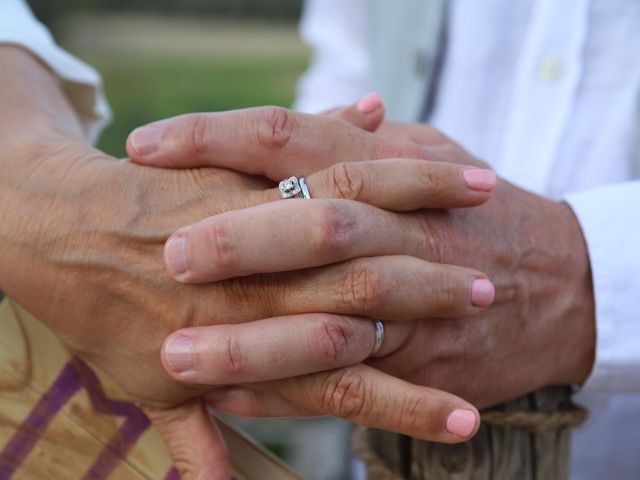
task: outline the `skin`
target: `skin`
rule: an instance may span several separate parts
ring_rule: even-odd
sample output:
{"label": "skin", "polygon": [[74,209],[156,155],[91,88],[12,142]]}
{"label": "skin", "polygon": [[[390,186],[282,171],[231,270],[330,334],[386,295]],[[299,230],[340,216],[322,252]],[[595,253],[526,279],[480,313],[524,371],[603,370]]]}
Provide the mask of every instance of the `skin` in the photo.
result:
{"label": "skin", "polygon": [[[404,325],[385,341],[384,355],[365,362],[398,378],[456,393],[482,408],[549,385],[578,384],[587,379],[594,361],[595,322],[592,280],[585,242],[578,222],[568,206],[525,191],[500,179],[491,199],[475,209],[417,211],[396,219],[400,223],[382,224],[377,230],[365,230],[379,223],[377,217],[363,213],[346,222],[336,234],[340,248],[322,249],[296,236],[280,235],[282,218],[305,219],[308,229],[319,221],[314,213],[327,193],[321,183],[314,201],[285,201],[215,216],[180,230],[173,236],[186,238],[189,271],[174,276],[181,282],[200,283],[258,272],[303,269],[341,261],[341,254],[366,256],[359,263],[360,293],[356,304],[377,304],[389,307],[375,318],[387,320],[386,327]],[[264,353],[252,354],[261,336],[280,335],[277,350],[294,349],[297,365],[313,365],[313,348],[295,350],[295,344],[314,345],[323,341],[317,332],[291,329],[283,334],[284,319],[272,319],[234,329],[215,327],[182,330],[167,339],[163,353],[165,369],[176,379],[218,386],[233,382],[233,378],[218,376],[226,361],[211,346],[218,338],[232,336],[238,346],[236,354],[243,362],[234,372],[238,386],[220,389],[208,399],[211,405],[240,415],[304,415],[310,412],[299,409],[309,391],[308,378],[300,377],[276,382],[277,396],[264,392],[265,384],[245,383],[254,381]],[[279,148],[280,164],[256,155],[236,161],[233,155],[220,156],[217,148],[223,138],[218,133],[216,117],[201,115],[199,122],[208,123],[202,143],[212,147],[185,154],[181,140],[190,134],[182,118],[164,122],[166,136],[150,158],[129,148],[133,160],[149,165],[178,168],[199,165],[219,165],[266,176],[273,180],[306,173],[312,193],[317,188],[310,173],[317,171],[315,163],[296,162],[300,146],[287,142]],[[456,264],[486,272],[496,286],[496,297],[492,307],[471,318],[468,314],[420,315],[420,309],[408,312],[403,306],[410,293],[427,300],[433,291],[433,279],[417,276],[404,283],[398,283],[397,269],[407,273],[411,268],[399,254],[440,264]],[[423,153],[413,152],[416,157],[459,164],[480,164],[445,136],[429,126],[384,123],[377,131],[381,137],[407,140],[423,146]],[[190,338],[196,360],[191,370],[177,371],[166,361],[171,340],[177,336]],[[372,175],[354,172],[346,187],[332,192],[335,198],[367,200],[372,197],[361,197],[363,180]],[[219,228],[234,234],[221,264]],[[295,132],[305,129],[292,114],[287,121]],[[265,247],[270,252],[259,265],[253,255]],[[346,340],[344,350],[357,350],[357,346]],[[242,147],[251,149],[251,139],[248,135]],[[249,272],[246,262],[261,268]],[[426,285],[426,292],[415,289],[415,285]],[[339,214],[351,218],[347,209]]]}
{"label": "skin", "polygon": [[[0,146],[2,167],[0,217],[0,288],[44,322],[76,354],[113,376],[144,409],[163,436],[183,478],[228,478],[225,449],[203,405],[202,394],[211,390],[209,386],[182,383],[166,373],[160,362],[161,343],[170,332],[189,327],[225,324],[226,329],[249,321],[314,314],[317,332],[326,332],[324,344],[316,349],[318,372],[304,377],[303,384],[287,384],[276,369],[253,378],[279,381],[259,384],[260,393],[282,399],[289,392],[299,409],[317,414],[336,415],[361,423],[437,441],[457,443],[476,433],[479,423],[476,407],[452,394],[408,383],[360,363],[372,349],[373,327],[368,318],[384,312],[383,305],[363,304],[324,313],[326,299],[354,298],[354,283],[341,283],[346,271],[318,266],[314,274],[324,278],[326,292],[315,286],[314,295],[299,295],[300,286],[312,285],[305,272],[238,278],[197,286],[177,283],[162,265],[163,245],[173,231],[207,217],[270,202],[273,198],[272,181],[223,169],[205,168],[175,170],[148,168],[112,158],[86,144],[81,126],[55,77],[33,57],[16,47],[4,46],[0,48],[0,89],[3,107],[0,111]],[[309,171],[364,158],[415,158],[423,149],[410,141],[385,139],[335,118],[303,116],[315,136],[290,136],[300,147],[295,159],[283,155],[282,109],[259,109],[224,117],[226,139],[218,145],[223,155],[233,154],[233,144],[243,141],[233,121],[245,125],[263,150],[251,152],[257,158],[269,157],[309,165]],[[425,276],[437,270],[453,278],[450,289],[439,289],[438,309],[476,313],[482,308],[471,304],[471,280],[486,277],[481,271],[422,262],[419,269]],[[447,431],[448,420],[455,411],[467,411],[476,420],[462,436]],[[456,190],[451,193],[452,206],[481,204],[490,194]],[[426,205],[435,196],[440,207],[444,201],[437,189],[404,199],[394,206]],[[202,153],[206,136],[194,135],[182,146]],[[366,206],[385,223],[404,215]],[[347,271],[357,271],[359,259],[342,256]],[[357,355],[346,354],[345,344],[358,344]],[[356,213],[364,204],[352,200],[347,208]],[[226,342],[222,348],[233,359],[234,344]],[[414,309],[434,308],[412,299]],[[280,302],[284,298],[298,298],[298,303]],[[367,408],[360,401],[366,396]]]}

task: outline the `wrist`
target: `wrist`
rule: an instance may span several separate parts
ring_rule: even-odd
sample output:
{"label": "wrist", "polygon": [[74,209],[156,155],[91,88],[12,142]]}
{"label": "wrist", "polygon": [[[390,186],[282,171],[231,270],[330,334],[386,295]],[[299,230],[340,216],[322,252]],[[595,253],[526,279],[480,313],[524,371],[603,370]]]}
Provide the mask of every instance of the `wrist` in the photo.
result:
{"label": "wrist", "polygon": [[555,314],[558,325],[558,335],[560,356],[559,367],[552,379],[552,384],[580,384],[585,382],[591,372],[595,358],[595,340],[596,336],[595,303],[591,268],[587,245],[579,221],[566,202],[557,202],[555,205],[560,218],[558,236],[561,248],[565,253],[564,273],[560,294],[562,301],[557,303],[559,307]]}
{"label": "wrist", "polygon": [[77,222],[79,209],[82,203],[75,204],[67,199],[75,195],[78,188],[82,183],[80,178],[87,169],[86,153],[89,147],[53,136],[30,134],[17,134],[12,141],[4,145],[0,161],[4,172],[0,187],[0,194],[4,200],[0,204],[0,287],[8,293],[16,291],[13,287],[34,272],[24,268],[29,262],[48,255],[49,250],[57,244],[69,226]]}
{"label": "wrist", "polygon": [[511,300],[514,309],[513,314],[522,319],[522,335],[526,336],[521,354],[526,361],[528,384],[533,389],[551,385],[579,384],[585,381],[591,370],[595,355],[595,305],[587,246],[579,223],[569,206],[562,202],[555,202],[527,192],[513,191],[512,200],[503,202],[512,227],[506,231],[511,233],[509,240],[514,255],[508,263],[508,275],[502,279],[510,289],[496,285],[496,290]]}

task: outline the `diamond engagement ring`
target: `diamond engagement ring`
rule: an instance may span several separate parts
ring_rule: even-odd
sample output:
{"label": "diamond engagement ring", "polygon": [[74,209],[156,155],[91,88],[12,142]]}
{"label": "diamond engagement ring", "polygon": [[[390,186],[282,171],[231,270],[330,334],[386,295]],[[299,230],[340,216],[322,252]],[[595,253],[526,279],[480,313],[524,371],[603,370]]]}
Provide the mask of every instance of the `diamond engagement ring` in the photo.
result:
{"label": "diamond engagement ring", "polygon": [[293,176],[283,180],[279,183],[279,187],[280,193],[283,199],[296,198],[300,198],[309,199],[311,198],[309,190],[304,178],[304,177],[299,178]]}

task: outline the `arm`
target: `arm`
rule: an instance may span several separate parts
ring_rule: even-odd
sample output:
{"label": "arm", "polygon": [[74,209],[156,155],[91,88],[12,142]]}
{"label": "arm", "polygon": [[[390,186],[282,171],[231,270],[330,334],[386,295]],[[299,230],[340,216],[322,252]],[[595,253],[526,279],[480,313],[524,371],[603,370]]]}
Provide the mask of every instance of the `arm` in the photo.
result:
{"label": "arm", "polygon": [[[0,112],[0,167],[2,171],[0,217],[0,288],[41,319],[78,354],[103,368],[140,401],[168,400],[177,393],[153,367],[153,354],[145,365],[140,354],[153,343],[128,342],[117,330],[127,330],[130,340],[143,338],[125,326],[134,318],[144,324],[145,316],[157,326],[157,315],[145,309],[144,302],[154,294],[131,288],[110,288],[109,281],[134,276],[145,284],[145,274],[154,263],[153,256],[146,261],[138,256],[139,272],[126,272],[125,265],[115,252],[135,252],[132,244],[108,242],[107,230],[124,234],[123,224],[100,203],[123,201],[121,212],[136,205],[136,187],[145,187],[140,177],[128,183],[118,170],[126,166],[86,146],[83,125],[63,91],[58,78],[47,68],[23,49],[10,46],[0,46],[0,96],[3,107]],[[225,479],[226,453],[201,405],[193,400],[170,409],[146,407],[148,413],[164,436],[175,460],[181,469],[211,471]],[[109,351],[127,352],[120,368]],[[127,372],[132,363],[140,367],[134,372]],[[156,378],[149,382],[144,378]]]}

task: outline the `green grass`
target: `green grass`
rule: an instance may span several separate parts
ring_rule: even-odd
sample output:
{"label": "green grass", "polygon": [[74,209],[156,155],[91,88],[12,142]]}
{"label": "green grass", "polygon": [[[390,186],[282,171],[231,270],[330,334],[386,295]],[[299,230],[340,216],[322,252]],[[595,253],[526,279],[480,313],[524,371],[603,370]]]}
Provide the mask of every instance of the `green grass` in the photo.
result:
{"label": "green grass", "polygon": [[183,59],[173,56],[165,59],[157,57],[133,61],[125,56],[121,59],[93,60],[93,65],[99,69],[104,79],[108,98],[115,115],[113,124],[106,130],[98,146],[109,154],[120,157],[125,156],[124,141],[131,130],[148,122],[188,112],[218,111],[262,105],[273,105],[290,106],[294,96],[296,81],[306,66],[307,58],[302,56],[263,59],[257,58],[189,58]]}

